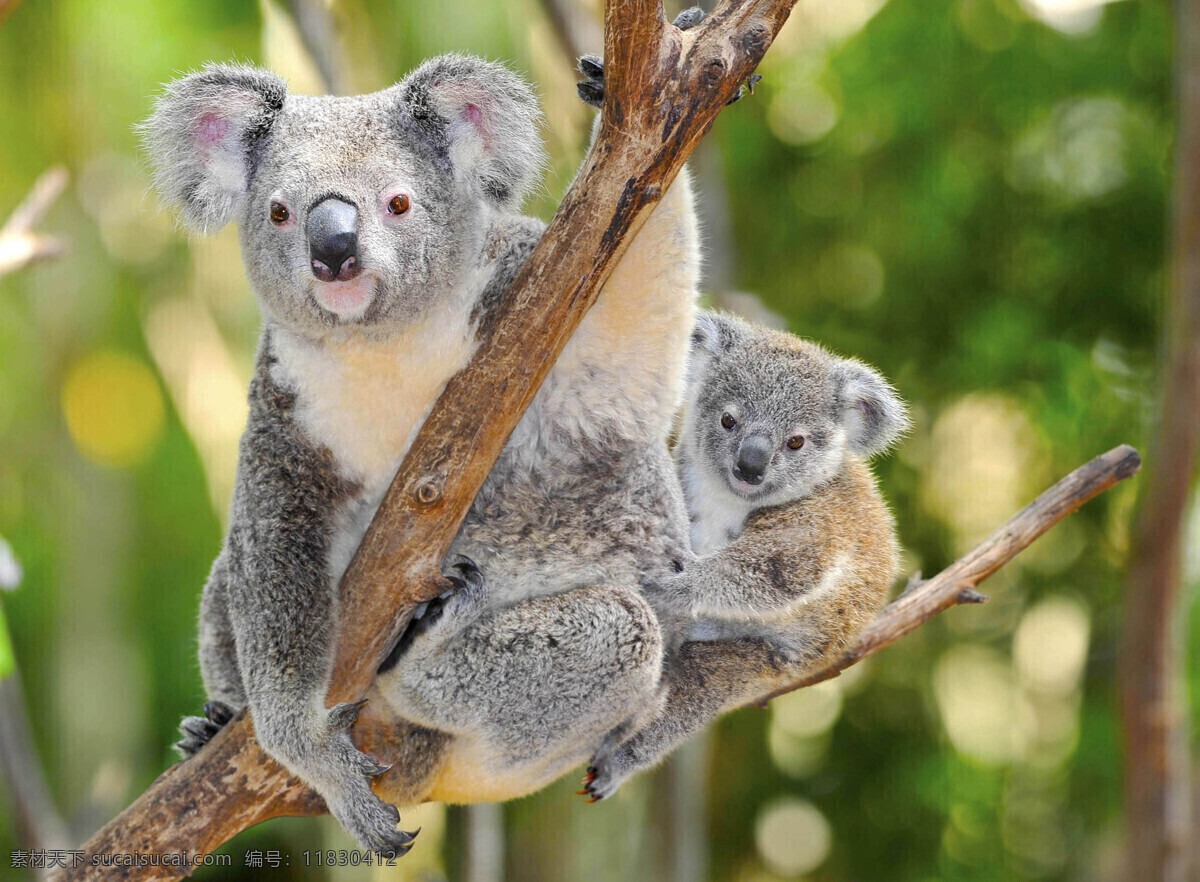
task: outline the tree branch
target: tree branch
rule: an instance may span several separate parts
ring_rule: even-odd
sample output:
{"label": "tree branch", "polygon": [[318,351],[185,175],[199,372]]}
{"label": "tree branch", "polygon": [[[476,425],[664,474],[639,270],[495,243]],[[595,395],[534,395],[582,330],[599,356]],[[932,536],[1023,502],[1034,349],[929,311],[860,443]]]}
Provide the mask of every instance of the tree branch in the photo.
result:
{"label": "tree branch", "polygon": [[1128,445],[1122,445],[1099,456],[1072,472],[1043,493],[966,555],[932,578],[923,581],[917,573],[900,597],[884,609],[862,635],[856,645],[833,665],[773,692],[751,705],[764,706],[772,698],[837,676],[841,671],[886,647],[946,609],[960,604],[984,602],[987,598],[974,589],[1054,525],[1088,501],[1139,470],[1142,461],[1138,452]]}
{"label": "tree branch", "polygon": [[[703,25],[684,33],[666,24],[659,4],[648,0],[610,0],[606,9],[606,102],[596,143],[550,225],[513,284],[492,328],[483,334],[473,361],[449,382],[415,440],[342,581],[338,646],[328,703],[357,699],[365,694],[388,648],[406,625],[415,606],[441,591],[440,565],[470,505],[527,405],[627,246],[720,111],[757,66],[796,0],[726,0]],[[61,873],[71,879],[171,879],[182,874],[171,868],[92,868],[91,855],[132,852],[207,852],[248,826],[272,816],[320,812],[320,801],[256,746],[250,721],[243,713],[195,757],[168,770],[138,800],[86,844],[84,865]]]}
{"label": "tree branch", "polygon": [[38,178],[30,192],[14,211],[8,220],[0,230],[0,277],[38,261],[57,256],[65,249],[65,243],[60,239],[33,233],[33,227],[39,223],[66,187],[69,178],[65,168],[55,167],[45,172]]}

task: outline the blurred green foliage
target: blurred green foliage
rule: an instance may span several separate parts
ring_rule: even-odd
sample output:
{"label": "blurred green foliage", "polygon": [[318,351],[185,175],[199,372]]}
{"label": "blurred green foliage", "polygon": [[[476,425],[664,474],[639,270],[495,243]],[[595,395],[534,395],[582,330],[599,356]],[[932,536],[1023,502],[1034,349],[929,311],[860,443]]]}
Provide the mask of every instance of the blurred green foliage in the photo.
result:
{"label": "blurred green foliage", "polygon": [[[1171,133],[1170,8],[1161,0],[1123,0],[1046,22],[1061,4],[990,0],[803,0],[766,60],[758,93],[723,113],[697,166],[717,303],[761,305],[796,331],[880,366],[913,405],[917,429],[878,470],[896,511],[909,569],[939,570],[1059,475],[1121,441],[1145,445],[1154,389],[1154,354],[1166,268]],[[210,243],[180,238],[147,192],[134,132],[160,82],[215,58],[269,62],[297,81],[307,68],[284,11],[265,0],[135,0],[114,4],[25,1],[0,26],[0,217],[50,164],[66,164],[74,184],[42,225],[72,243],[64,258],[0,279],[0,529],[26,570],[21,590],[3,598],[44,766],[64,813],[83,835],[114,814],[170,762],[176,722],[202,702],[194,635],[199,592],[220,537],[258,318],[229,231]],[[1120,824],[1119,740],[1113,683],[1134,485],[1124,485],[1089,505],[990,582],[991,604],[951,612],[838,681],[723,720],[704,744],[705,854],[713,880],[1116,879]],[[381,88],[428,55],[456,49],[508,60],[537,81],[545,100],[553,170],[533,209],[548,217],[578,162],[589,116],[575,101],[569,62],[538,2],[334,0],[330,7],[348,46],[353,89]],[[567,781],[504,809],[509,879],[662,879],[680,860],[678,762],[599,806],[579,806]],[[400,869],[375,878],[461,878],[468,838],[462,810],[423,809],[424,838]],[[280,820],[240,837],[229,852],[350,847],[330,821]],[[245,871],[248,878],[361,878],[365,871],[305,870],[295,858],[289,870]],[[25,878],[7,866],[13,825],[0,813],[0,878]]]}

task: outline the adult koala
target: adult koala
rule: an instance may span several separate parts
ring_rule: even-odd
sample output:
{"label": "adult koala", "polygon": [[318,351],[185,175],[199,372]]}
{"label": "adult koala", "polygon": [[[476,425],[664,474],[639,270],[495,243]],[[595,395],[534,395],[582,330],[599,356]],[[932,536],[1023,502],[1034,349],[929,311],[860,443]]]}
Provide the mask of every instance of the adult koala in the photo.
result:
{"label": "adult koala", "polygon": [[[397,830],[398,813],[373,793],[370,780],[386,768],[356,748],[348,735],[359,705],[325,706],[340,577],[412,439],[449,377],[468,363],[483,327],[542,232],[542,223],[514,213],[543,166],[536,98],[524,81],[502,66],[455,54],[429,60],[395,86],[369,96],[292,97],[276,75],[251,67],[215,65],[171,83],[144,127],[157,189],[195,231],[210,232],[237,220],[246,270],[265,316],[227,537],[204,590],[199,645],[210,717],[185,720],[184,752],[196,750],[236,708],[249,705],[261,746],[323,795],[331,812],[363,846],[392,854],[407,851],[413,835]],[[505,799],[535,790],[587,759],[607,734],[653,707],[663,650],[655,616],[640,594],[665,577],[688,551],[687,519],[665,442],[679,399],[697,284],[698,248],[687,175],[665,197],[621,261],[524,416],[466,520],[452,552],[468,554],[481,569],[460,562],[446,584],[460,589],[448,599],[375,686],[373,710],[396,724],[381,740],[400,746],[418,784],[395,799]]]}

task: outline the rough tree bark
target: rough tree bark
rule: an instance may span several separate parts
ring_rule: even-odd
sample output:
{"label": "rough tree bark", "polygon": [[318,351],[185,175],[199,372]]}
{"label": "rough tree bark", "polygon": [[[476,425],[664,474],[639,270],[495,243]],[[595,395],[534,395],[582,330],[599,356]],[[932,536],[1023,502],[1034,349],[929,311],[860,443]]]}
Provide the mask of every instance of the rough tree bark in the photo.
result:
{"label": "rough tree bark", "polygon": [[[581,172],[511,290],[502,315],[467,368],[452,379],[415,440],[341,584],[341,621],[358,625],[342,627],[328,703],[353,700],[365,694],[388,647],[405,626],[415,605],[441,591],[439,565],[474,497],[526,406],[623,251],[725,104],[757,66],[796,0],[724,0],[701,26],[684,33],[668,25],[658,1],[609,0],[605,19],[606,99],[599,136]],[[208,853],[242,830],[269,817],[323,812],[321,800],[256,747],[251,721],[243,713],[196,756],[169,769],[138,800],[86,844],[82,865],[62,871],[61,879],[173,879],[184,875],[184,868],[93,868],[91,856],[115,853]],[[1085,466],[1077,488],[1075,505],[1136,469],[1136,454],[1124,448]],[[1065,503],[1040,514],[1039,528],[1014,530],[1002,543],[1009,554],[1032,541],[1049,523],[1073,509]],[[943,598],[924,598],[928,584],[897,603],[918,622],[944,607]],[[988,552],[979,579],[999,565],[1005,554]],[[902,633],[911,629],[907,620],[892,620]],[[878,649],[891,640],[873,631]],[[358,728],[372,725],[366,712]],[[379,623],[377,632],[360,624]]]}
{"label": "rough tree bark", "polygon": [[1128,573],[1125,626],[1120,673],[1124,735],[1127,836],[1127,878],[1157,882],[1186,882],[1190,877],[1192,827],[1184,647],[1185,606],[1182,581],[1182,547],[1184,522],[1200,449],[1200,5],[1190,0],[1175,0],[1175,178],[1173,215],[1172,269],[1165,320],[1164,372],[1154,453],[1136,526]]}

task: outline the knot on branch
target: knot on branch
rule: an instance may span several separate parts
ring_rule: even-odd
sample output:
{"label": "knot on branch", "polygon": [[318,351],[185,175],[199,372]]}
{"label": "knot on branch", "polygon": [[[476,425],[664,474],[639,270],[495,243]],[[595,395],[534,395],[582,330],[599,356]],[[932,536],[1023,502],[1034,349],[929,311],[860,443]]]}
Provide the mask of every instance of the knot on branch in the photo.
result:
{"label": "knot on branch", "polygon": [[759,58],[765,53],[773,38],[773,33],[766,25],[757,24],[747,28],[741,39],[742,50],[748,55],[755,58]]}
{"label": "knot on branch", "polygon": [[705,64],[703,76],[704,84],[707,88],[712,88],[720,85],[725,80],[728,65],[724,59],[718,57],[710,60]]}
{"label": "knot on branch", "polygon": [[429,477],[420,483],[417,488],[414,495],[417,501],[423,505],[431,505],[442,497],[442,481],[440,477]]}

